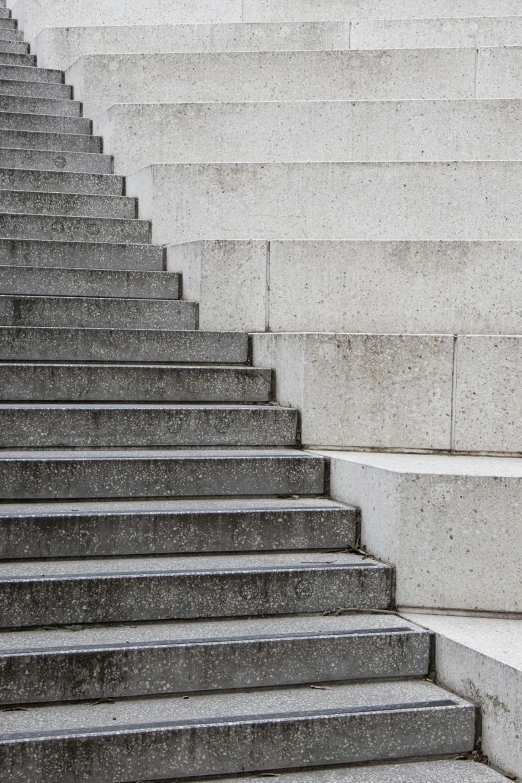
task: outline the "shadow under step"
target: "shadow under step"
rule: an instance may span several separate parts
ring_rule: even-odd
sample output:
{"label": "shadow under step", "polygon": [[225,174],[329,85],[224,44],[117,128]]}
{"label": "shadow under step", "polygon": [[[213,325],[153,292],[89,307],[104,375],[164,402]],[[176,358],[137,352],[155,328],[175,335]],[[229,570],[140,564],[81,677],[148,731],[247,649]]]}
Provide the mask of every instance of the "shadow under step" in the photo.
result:
{"label": "shadow under step", "polygon": [[63,629],[0,633],[0,700],[2,704],[72,701],[207,691],[369,679],[427,677],[430,657],[430,633],[396,616],[356,614],[336,617],[314,616],[277,617],[220,621],[168,622],[122,627],[80,627],[74,631]]}
{"label": "shadow under step", "polygon": [[0,559],[83,557],[263,551],[303,549],[344,549],[357,543],[359,516],[357,509],[323,498],[266,498],[214,498],[187,500],[73,503],[0,504]]}
{"label": "shadow under step", "polygon": [[472,750],[475,738],[475,706],[426,681],[400,681],[338,685],[326,691],[304,687],[246,692],[116,702],[112,704],[55,706],[5,714],[0,725],[0,762],[4,771],[4,783],[71,783],[114,783],[120,781],[176,778],[335,764],[390,760],[400,758],[462,754]]}

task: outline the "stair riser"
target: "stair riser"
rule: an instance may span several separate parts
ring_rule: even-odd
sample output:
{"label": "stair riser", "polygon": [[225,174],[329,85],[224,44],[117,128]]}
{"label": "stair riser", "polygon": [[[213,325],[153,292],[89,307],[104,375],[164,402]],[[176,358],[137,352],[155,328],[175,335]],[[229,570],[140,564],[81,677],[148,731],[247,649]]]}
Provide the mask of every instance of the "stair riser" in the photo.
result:
{"label": "stair riser", "polygon": [[248,359],[248,337],[240,333],[175,332],[147,330],[90,330],[56,328],[50,329],[15,327],[0,327],[0,355],[4,361],[18,360],[65,361],[170,362],[242,364]]}
{"label": "stair riser", "polygon": [[128,697],[133,696],[285,685],[331,681],[402,677],[420,677],[428,674],[430,645],[427,633],[384,633],[313,636],[289,639],[254,640],[152,645],[123,646],[118,649],[83,650],[51,653],[7,655],[0,656],[0,702],[6,704]]}
{"label": "stair riser", "polygon": [[138,329],[144,324],[147,328],[192,330],[197,328],[197,304],[190,302],[162,302],[129,300],[80,299],[12,298],[0,296],[0,325],[15,326],[35,326],[89,328],[111,328]]}
{"label": "stair riser", "polygon": [[306,549],[342,549],[356,544],[358,525],[357,513],[349,509],[336,511],[309,511],[297,510],[272,512],[246,511],[233,512],[165,513],[156,512],[127,514],[123,513],[104,514],[100,513],[21,516],[0,516],[0,559],[14,559],[60,557],[93,557],[97,556],[267,551]]}
{"label": "stair riser", "polygon": [[[0,41],[7,41],[18,42],[23,41],[23,34],[14,27],[12,20],[0,20]],[[9,27],[5,26],[6,21],[10,21],[11,23]]]}
{"label": "stair riser", "polygon": [[[0,408],[0,448],[80,448],[202,446],[296,446],[297,411],[283,410],[258,411],[246,410],[242,411],[196,410],[174,412],[164,411],[128,411],[124,410],[86,411],[63,410],[59,411],[5,411]],[[180,328],[188,328],[187,322],[195,322],[194,313],[188,313],[180,319]]]}
{"label": "stair riser", "polygon": [[0,581],[0,626],[5,628],[27,626],[185,619],[310,613],[328,611],[339,604],[360,609],[388,609],[391,598],[391,568],[377,566],[331,568],[325,567],[282,570],[194,573],[184,572],[137,576],[29,579]]}
{"label": "stair riser", "polygon": [[58,83],[51,83],[36,81],[30,81],[26,82],[0,79],[0,95],[31,97],[61,100],[68,100],[72,99],[72,89],[70,86]]}
{"label": "stair riser", "polygon": [[8,67],[0,65],[0,79],[10,80],[9,81],[49,83],[57,85],[63,85],[63,75],[62,71],[41,68],[27,67]]}
{"label": "stair riser", "polygon": [[98,270],[113,270],[162,271],[164,264],[162,247],[147,245],[118,245],[110,243],[72,242],[55,242],[32,240],[18,240],[0,239],[0,265],[35,267],[43,269],[54,268],[74,268]]}
{"label": "stair riser", "polygon": [[248,771],[395,759],[467,752],[474,744],[475,710],[471,707],[445,707],[363,713],[293,717],[239,719],[233,723],[214,721],[187,726],[157,725],[118,733],[110,726],[100,735],[39,738],[0,745],[2,764],[5,774],[4,783],[74,783],[108,783],[137,779],[167,779]]}
{"label": "stair riser", "polygon": [[36,65],[36,58],[32,55],[26,54],[27,48],[22,49],[20,53],[13,53],[2,51],[2,43],[6,42],[0,42],[0,65],[28,66],[30,67]]}
{"label": "stair riser", "polygon": [[[34,98],[6,95],[0,96],[0,111],[7,112],[25,113],[75,117],[81,117],[81,104],[71,100],[52,100],[41,98]],[[6,41],[3,45],[7,45]]]}
{"label": "stair riser", "polygon": [[[1,130],[0,144],[2,148],[23,148],[37,150],[45,150],[92,153],[101,153],[101,138],[81,135],[36,132]],[[0,117],[0,127],[4,124]]]}
{"label": "stair riser", "polygon": [[0,214],[0,235],[4,238],[12,238],[46,240],[105,242],[115,241],[122,242],[141,243],[145,244],[150,242],[150,225],[147,221],[129,220],[108,220],[93,218],[72,218],[60,216],[22,215],[14,215]]}
{"label": "stair riser", "polygon": [[51,152],[32,150],[0,149],[0,167],[10,169],[18,169],[39,170],[49,172],[53,171],[104,174],[112,174],[112,158],[98,154],[88,154],[65,152]]}
{"label": "stair riser", "polygon": [[[123,178],[115,175],[88,173],[77,173],[42,170],[31,170],[20,168],[4,169],[0,168],[0,189],[7,189],[91,195],[123,196]],[[65,155],[56,155],[57,162],[61,163]]]}
{"label": "stair riser", "polygon": [[257,458],[248,456],[242,457],[184,459],[180,457],[150,459],[144,458],[127,459],[123,456],[115,459],[101,457],[97,460],[77,458],[71,452],[71,458],[58,461],[52,459],[40,460],[2,460],[0,454],[0,482],[3,500],[32,500],[79,498],[179,497],[295,494],[300,495],[321,495],[324,490],[323,464],[321,460],[292,457]]}
{"label": "stair riser", "polygon": [[51,268],[45,269],[17,266],[4,266],[2,270],[2,293],[7,294],[42,296],[105,297],[144,299],[179,300],[180,292],[180,276],[175,273],[148,273],[87,269],[89,270]]}
{"label": "stair riser", "polygon": [[[91,131],[91,121],[86,118],[57,117],[11,112],[0,113],[0,127],[4,130],[22,131],[42,133],[77,134],[88,136]],[[15,147],[18,145],[9,145]]]}
{"label": "stair riser", "polygon": [[271,399],[271,371],[257,368],[206,368],[138,366],[66,365],[12,365],[0,363],[0,399],[6,401],[54,401],[161,402],[265,402]]}
{"label": "stair riser", "polygon": [[134,220],[137,216],[137,204],[135,199],[128,199],[124,197],[78,196],[66,194],[47,194],[17,191],[5,191],[0,191],[0,212],[30,215],[58,215],[70,217],[92,217]]}
{"label": "stair riser", "polygon": [[12,41],[0,41],[0,53],[11,53],[23,55],[29,55],[29,45],[25,43],[21,42]]}

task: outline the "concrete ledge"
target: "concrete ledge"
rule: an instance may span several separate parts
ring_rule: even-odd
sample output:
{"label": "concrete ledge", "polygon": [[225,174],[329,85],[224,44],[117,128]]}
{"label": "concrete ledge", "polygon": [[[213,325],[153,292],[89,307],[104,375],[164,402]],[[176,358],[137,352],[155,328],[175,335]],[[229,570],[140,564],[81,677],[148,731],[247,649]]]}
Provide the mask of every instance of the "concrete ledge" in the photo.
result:
{"label": "concrete ledge", "polygon": [[519,240],[521,235],[520,216],[522,209],[522,162],[425,163],[283,163],[161,164],[149,166],[127,177],[127,195],[139,196],[140,217],[153,221],[153,244],[171,244],[203,239],[281,239],[436,240]]}
{"label": "concrete ledge", "polygon": [[407,608],[514,613],[522,613],[522,524],[520,512],[522,501],[522,459],[318,451],[331,459],[331,494],[334,499],[362,508],[362,545],[375,556],[397,566],[396,599],[399,606]]}
{"label": "concrete ledge", "polygon": [[[54,0],[7,0],[7,6],[12,9],[27,37],[31,39],[45,27],[64,26],[173,24],[178,23],[311,21],[365,19],[425,18],[427,11],[426,0],[401,0],[400,5],[394,0],[218,0],[179,0],[175,3],[164,0],[116,0],[110,4],[83,0],[62,0],[59,4]],[[430,0],[429,13],[430,17],[493,16],[520,15],[520,5],[518,0]]]}
{"label": "concrete ledge", "polygon": [[175,163],[338,161],[434,161],[521,160],[522,142],[519,131],[522,120],[522,102],[517,100],[467,100],[449,101],[312,101],[280,102],[116,104],[94,119],[94,133],[103,137],[105,154],[114,155],[115,173],[124,175],[156,162]]}
{"label": "concrete ledge", "polygon": [[436,658],[437,676],[440,683],[480,704],[482,715],[482,743],[484,752],[488,755],[490,762],[511,775],[522,779],[522,620],[508,620],[413,614],[404,615],[435,632],[436,636]]}
{"label": "concrete ledge", "polygon": [[159,25],[129,24],[122,26],[106,26],[99,20],[103,26],[45,27],[32,42],[32,52],[37,55],[38,66],[65,70],[82,55],[93,54],[123,54],[128,53],[246,51],[311,50],[349,49],[350,23],[337,21],[304,23],[297,22],[241,24],[163,24]]}
{"label": "concrete ledge", "polygon": [[291,51],[137,54],[94,54],[81,57],[66,71],[66,82],[74,87],[75,98],[83,103],[85,116],[93,117],[116,103],[159,102],[187,102],[333,100],[446,99],[465,99],[475,97],[476,79],[476,51],[472,49],[425,49],[421,50],[356,51]]}
{"label": "concrete ledge", "polygon": [[[266,241],[221,240],[196,242],[169,246],[167,250],[168,270],[183,273],[184,298],[200,303],[200,328],[214,330],[292,332],[434,333],[516,335],[520,333],[520,302],[522,298],[522,244],[517,242],[464,242]],[[461,357],[463,382],[466,363],[463,346]],[[489,350],[499,357],[498,339]],[[476,393],[476,378],[471,377],[472,392]],[[503,392],[495,384],[495,394]],[[522,388],[522,377],[516,387]],[[462,441],[462,449],[469,445]]]}

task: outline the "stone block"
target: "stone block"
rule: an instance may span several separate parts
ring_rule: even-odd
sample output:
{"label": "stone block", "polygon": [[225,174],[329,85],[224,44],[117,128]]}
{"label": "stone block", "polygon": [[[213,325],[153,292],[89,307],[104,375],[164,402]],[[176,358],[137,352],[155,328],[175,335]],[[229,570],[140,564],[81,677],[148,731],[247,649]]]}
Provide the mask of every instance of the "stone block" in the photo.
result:
{"label": "stone block", "polygon": [[200,302],[200,322],[203,329],[286,332],[313,331],[383,333],[518,334],[520,330],[519,303],[522,298],[522,245],[516,242],[435,242],[293,241],[205,241],[169,246],[167,252],[169,270],[183,273],[184,298]]}
{"label": "stone block", "polygon": [[[469,48],[513,46],[522,43],[522,16],[492,16],[482,17],[478,15],[464,18],[387,19],[378,19],[354,21],[351,26],[350,39],[350,48],[355,49],[432,48],[443,47]],[[430,7],[427,13],[431,16],[432,12]],[[453,11],[450,16],[458,17]]]}
{"label": "stone block", "polygon": [[206,24],[180,24],[67,27],[46,27],[34,39],[31,47],[41,68],[46,63],[53,63],[51,67],[65,70],[82,55],[94,54],[177,52],[254,51],[349,49],[350,22],[331,21],[306,23]]}
{"label": "stone block", "polygon": [[269,333],[253,335],[254,365],[273,367],[276,375],[276,397],[280,403],[301,409],[302,420],[302,439],[305,444],[339,447],[419,449],[448,449],[450,445],[453,350],[453,335],[413,335]]}
{"label": "stone block", "polygon": [[476,101],[470,99],[449,101],[324,101],[213,103],[118,103],[94,119],[94,132],[103,137],[105,152],[114,156],[115,173],[128,174],[155,162],[174,163],[337,161],[408,161],[521,160],[522,142],[518,130],[522,121],[522,103],[516,100]]}
{"label": "stone block", "polygon": [[522,65],[522,46],[513,46],[511,47],[502,47],[481,49],[478,54],[477,97],[484,98],[515,98],[522,95],[522,87],[519,76]]}
{"label": "stone block", "polygon": [[499,335],[489,336],[475,335],[459,337],[457,342],[456,363],[455,425],[455,448],[465,451],[500,451],[522,453],[522,336],[505,336]]}
{"label": "stone block", "polygon": [[243,52],[87,55],[79,58],[66,72],[66,82],[74,87],[75,99],[83,102],[84,115],[93,117],[117,103],[158,102],[346,100],[423,99],[467,99],[475,96],[476,54],[472,49],[426,49],[422,50],[344,51]]}
{"label": "stone block", "polygon": [[175,164],[153,165],[127,176],[127,195],[139,197],[140,217],[153,221],[153,244],[173,244],[202,239],[281,239],[440,240],[518,240],[520,236],[520,214],[522,210],[522,162],[487,162],[448,163],[375,163]]}
{"label": "stone block", "polygon": [[522,777],[522,620],[513,620],[415,614],[408,614],[411,619],[436,633],[436,662],[438,681],[454,691],[466,696],[480,705],[482,717],[482,747],[492,763],[512,776]]}
{"label": "stone block", "polygon": [[396,599],[399,606],[405,608],[513,613],[522,612],[522,524],[520,510],[522,499],[522,460],[496,457],[407,454],[376,454],[349,452],[320,451],[322,455],[330,458],[332,497],[362,508],[362,545],[375,556],[396,565]]}

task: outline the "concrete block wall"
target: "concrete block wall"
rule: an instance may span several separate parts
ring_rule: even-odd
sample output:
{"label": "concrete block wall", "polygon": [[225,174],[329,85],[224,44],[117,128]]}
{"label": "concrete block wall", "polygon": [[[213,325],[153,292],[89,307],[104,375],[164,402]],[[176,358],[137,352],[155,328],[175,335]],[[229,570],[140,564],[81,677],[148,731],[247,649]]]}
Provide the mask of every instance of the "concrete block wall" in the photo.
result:
{"label": "concrete block wall", "polygon": [[68,69],[66,76],[121,174],[128,174],[127,193],[140,198],[141,217],[153,220],[153,242],[167,246],[168,269],[182,273],[184,297],[200,301],[201,328],[253,332],[253,363],[276,369],[278,401],[300,408],[303,443],[330,458],[332,496],[362,509],[362,546],[397,568],[398,605],[436,631],[439,675],[447,685],[484,705],[484,747],[498,767],[522,776],[517,700],[510,695],[520,680],[510,662],[497,666],[498,652],[480,646],[484,625],[458,640],[449,620],[438,627],[421,613],[482,619],[500,615],[520,624],[522,463],[520,216],[522,17],[519,0],[306,0],[133,1],[104,7],[86,0],[64,0],[60,3],[14,0],[10,2],[42,65]]}

